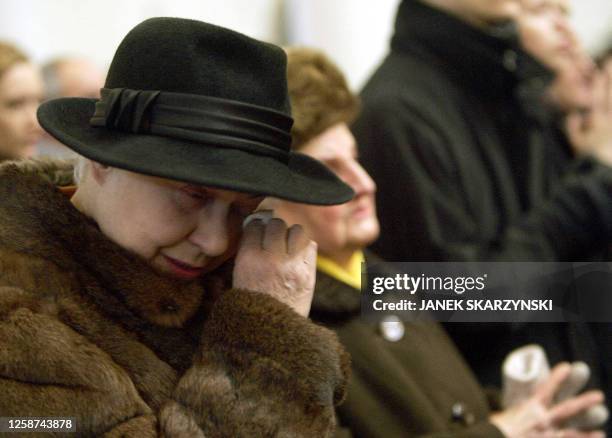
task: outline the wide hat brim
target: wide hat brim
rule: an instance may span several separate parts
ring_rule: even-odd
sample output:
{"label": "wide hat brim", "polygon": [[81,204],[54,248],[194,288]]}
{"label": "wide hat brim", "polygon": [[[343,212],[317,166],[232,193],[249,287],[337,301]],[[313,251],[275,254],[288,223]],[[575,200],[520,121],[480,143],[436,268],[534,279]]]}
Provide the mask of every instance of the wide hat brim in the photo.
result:
{"label": "wide hat brim", "polygon": [[204,144],[155,135],[130,133],[91,126],[90,120],[95,110],[96,99],[74,98],[62,98],[48,101],[39,106],[37,115],[41,126],[55,138],[79,154],[98,162],[134,172],[228,190],[271,196],[295,202],[319,205],[332,205],[347,202],[355,195],[352,189],[337,178],[335,174],[319,161],[303,154],[291,152],[287,164],[273,158],[242,150],[216,145]]}

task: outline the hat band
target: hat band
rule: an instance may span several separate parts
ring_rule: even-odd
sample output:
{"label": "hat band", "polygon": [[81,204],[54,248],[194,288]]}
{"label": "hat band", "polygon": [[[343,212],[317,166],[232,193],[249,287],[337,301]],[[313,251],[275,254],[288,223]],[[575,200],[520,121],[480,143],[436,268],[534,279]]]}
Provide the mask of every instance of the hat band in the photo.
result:
{"label": "hat band", "polygon": [[218,147],[227,147],[272,157],[285,163],[289,160],[292,118],[283,113],[255,105],[221,98],[180,93],[146,90],[135,90],[124,88],[102,88],[101,99],[96,103],[94,116],[90,119],[90,125],[129,133],[155,135],[196,142]]}

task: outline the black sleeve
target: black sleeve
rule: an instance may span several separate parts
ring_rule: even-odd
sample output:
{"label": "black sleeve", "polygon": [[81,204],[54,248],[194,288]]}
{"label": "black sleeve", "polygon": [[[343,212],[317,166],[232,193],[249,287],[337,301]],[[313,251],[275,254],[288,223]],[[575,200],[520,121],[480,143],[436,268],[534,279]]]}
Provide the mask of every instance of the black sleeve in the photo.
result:
{"label": "black sleeve", "polygon": [[377,206],[381,224],[381,237],[372,249],[389,261],[419,260],[494,261],[510,260],[549,261],[578,259],[598,248],[606,246],[612,235],[612,169],[589,158],[574,162],[548,200],[536,206],[500,231],[495,239],[484,240],[477,219],[479,211],[470,211],[462,186],[458,181],[457,159],[458,147],[448,147],[455,139],[444,127],[429,120],[417,109],[395,102],[389,105],[379,104],[367,106],[353,127],[363,165],[378,184]]}

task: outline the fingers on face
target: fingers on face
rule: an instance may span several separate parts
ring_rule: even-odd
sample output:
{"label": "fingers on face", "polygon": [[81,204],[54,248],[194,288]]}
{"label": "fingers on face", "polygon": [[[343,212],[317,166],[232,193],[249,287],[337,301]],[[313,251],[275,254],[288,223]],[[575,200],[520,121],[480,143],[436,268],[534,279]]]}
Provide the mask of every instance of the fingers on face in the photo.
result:
{"label": "fingers on face", "polygon": [[316,251],[317,247],[316,243],[309,238],[301,225],[296,224],[288,228],[286,223],[282,219],[276,218],[271,218],[267,224],[258,219],[253,220],[245,227],[241,244],[244,247],[258,249],[262,248],[270,253],[295,255],[307,248],[308,252],[307,257],[309,262],[316,263]]}
{"label": "fingers on face", "polygon": [[301,252],[308,247],[310,252],[314,252],[314,256],[316,259],[316,244],[309,239],[302,226],[298,224],[293,225],[288,228],[286,223],[282,219],[272,218],[266,228],[263,240],[263,248],[269,251],[284,254],[293,255]]}
{"label": "fingers on face", "polygon": [[287,224],[281,219],[272,217],[266,226],[263,241],[263,249],[273,253],[278,253],[285,254],[287,251],[287,242],[286,238],[287,232]]}
{"label": "fingers on face", "polygon": [[310,240],[306,233],[301,225],[295,224],[289,228],[287,235],[287,248],[288,254],[292,255],[297,253],[301,251],[310,244]]}
{"label": "fingers on face", "polygon": [[260,219],[256,219],[249,222],[244,229],[242,238],[241,243],[241,247],[248,248],[257,249],[261,248],[263,242],[265,227],[264,222]]}

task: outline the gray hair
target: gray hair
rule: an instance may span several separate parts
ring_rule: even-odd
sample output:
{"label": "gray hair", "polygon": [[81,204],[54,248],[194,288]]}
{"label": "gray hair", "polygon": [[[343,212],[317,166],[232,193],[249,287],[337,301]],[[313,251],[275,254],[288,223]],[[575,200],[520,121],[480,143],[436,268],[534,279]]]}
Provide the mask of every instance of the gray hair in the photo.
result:
{"label": "gray hair", "polygon": [[90,160],[85,157],[79,155],[76,160],[73,171],[73,177],[75,185],[79,185],[82,181],[86,173],[86,168]]}

